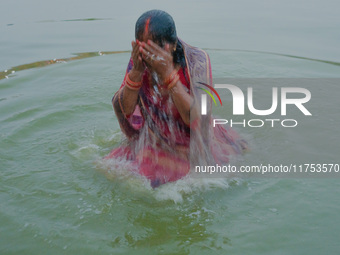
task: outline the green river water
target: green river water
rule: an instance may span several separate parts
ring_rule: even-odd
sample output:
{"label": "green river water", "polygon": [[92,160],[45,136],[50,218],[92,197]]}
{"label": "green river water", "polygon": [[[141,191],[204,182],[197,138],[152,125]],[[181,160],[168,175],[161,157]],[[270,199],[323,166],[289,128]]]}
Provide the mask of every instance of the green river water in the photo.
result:
{"label": "green river water", "polygon": [[[119,145],[123,136],[112,109],[111,97],[121,84],[130,55],[129,50],[129,40],[133,39],[133,23],[143,11],[154,8],[164,9],[174,16],[180,36],[189,43],[206,49],[211,58],[214,79],[243,78],[322,78],[324,83],[311,82],[310,89],[312,96],[310,108],[313,115],[295,128],[235,128],[249,142],[251,150],[238,160],[246,165],[266,163],[328,163],[339,164],[340,141],[339,130],[339,91],[340,65],[339,36],[334,29],[340,22],[335,13],[336,2],[329,1],[327,6],[316,1],[306,9],[306,1],[297,2],[294,8],[287,2],[237,3],[218,1],[207,3],[198,1],[196,8],[176,11],[181,2],[175,0],[174,5],[149,1],[144,3],[112,3],[103,0],[95,4],[61,1],[62,7],[52,2],[41,2],[36,0],[33,5],[23,2],[15,9],[9,2],[1,15],[0,108],[0,254],[339,254],[340,198],[339,174],[309,177],[268,178],[249,176],[225,176],[221,178],[188,178],[153,189],[144,179],[126,174],[123,161],[110,165],[101,158]],[[196,3],[188,1],[182,4],[186,8]],[[246,3],[250,9],[242,9]],[[75,53],[84,53],[74,57]]]}

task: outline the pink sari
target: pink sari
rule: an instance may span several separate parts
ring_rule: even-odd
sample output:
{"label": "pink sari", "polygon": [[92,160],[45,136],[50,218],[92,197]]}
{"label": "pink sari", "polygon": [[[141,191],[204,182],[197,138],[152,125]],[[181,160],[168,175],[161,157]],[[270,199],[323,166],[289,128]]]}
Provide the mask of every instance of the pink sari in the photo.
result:
{"label": "pink sari", "polygon": [[[157,78],[147,70],[144,72],[142,80],[143,85],[139,92],[138,102],[135,111],[131,116],[127,116],[123,110],[121,100],[126,77],[133,65],[132,59],[130,59],[124,80],[120,88],[115,94],[112,101],[121,129],[128,139],[126,145],[114,149],[104,158],[120,158],[129,160],[140,175],[144,176],[151,181],[151,186],[156,187],[162,184],[180,179],[187,175],[190,171],[190,165],[205,164],[215,162],[220,164],[227,163],[231,154],[241,153],[242,149],[237,143],[238,135],[230,129],[219,128],[212,128],[211,121],[211,102],[210,102],[207,116],[191,116],[190,125],[184,123],[177,109],[169,95],[162,93],[162,87],[157,82]],[[185,90],[195,99],[193,107],[200,108],[200,94],[202,90],[198,89],[200,82],[212,85],[211,67],[208,55],[202,50],[190,46],[181,41],[183,46],[187,66],[179,70],[180,81]]]}

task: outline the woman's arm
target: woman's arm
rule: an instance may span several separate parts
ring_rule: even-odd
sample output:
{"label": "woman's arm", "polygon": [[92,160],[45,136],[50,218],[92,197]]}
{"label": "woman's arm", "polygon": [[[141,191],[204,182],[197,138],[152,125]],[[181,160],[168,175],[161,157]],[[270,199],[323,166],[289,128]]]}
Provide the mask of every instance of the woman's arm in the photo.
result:
{"label": "woman's arm", "polygon": [[[117,91],[112,100],[112,104],[122,130],[129,138],[139,132],[133,128],[128,119],[130,115],[134,112],[138,99],[139,90],[141,86],[141,82],[142,74],[144,70],[139,53],[139,48],[138,43],[132,41],[132,52],[131,56],[133,61],[133,66],[131,70],[126,75],[123,86]],[[127,85],[127,80],[135,84],[140,84],[133,86]]]}
{"label": "woman's arm", "polygon": [[[120,104],[117,104],[117,99],[112,101],[113,105],[114,108],[121,107],[121,111],[124,113],[125,117],[129,117],[134,111],[138,100],[139,89],[132,89],[125,85],[120,89],[119,94],[121,94],[120,100]],[[133,69],[127,74],[132,81],[136,82],[140,82],[140,74],[134,70]]]}
{"label": "woman's arm", "polygon": [[186,125],[190,125],[190,119],[195,119],[196,114],[197,116],[197,111],[196,107],[193,107],[194,103],[194,100],[191,95],[186,92],[183,85],[182,85],[180,81],[177,81],[175,85],[170,89],[170,93],[173,101],[183,121]]}
{"label": "woman's arm", "polygon": [[[125,116],[130,116],[134,111],[137,103],[138,97],[139,89],[141,85],[142,74],[144,70],[144,67],[142,63],[142,59],[139,52],[139,44],[138,40],[132,42],[132,51],[131,56],[133,63],[133,67],[126,76],[124,81],[125,83],[120,92],[122,95],[121,102],[122,112],[125,113]],[[132,87],[126,84],[127,80],[140,85]],[[115,107],[114,101],[113,106]]]}

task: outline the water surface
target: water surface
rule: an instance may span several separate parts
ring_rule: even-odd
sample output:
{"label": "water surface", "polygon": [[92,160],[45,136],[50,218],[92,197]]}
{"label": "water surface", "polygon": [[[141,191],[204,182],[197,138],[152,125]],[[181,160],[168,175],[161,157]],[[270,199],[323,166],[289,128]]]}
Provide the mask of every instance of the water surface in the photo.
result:
{"label": "water surface", "polygon": [[[0,82],[0,248],[1,254],[79,254],[321,254],[338,254],[340,189],[338,178],[267,178],[233,177],[200,179],[188,178],[152,190],[144,179],[124,174],[124,165],[105,165],[102,159],[112,148],[119,146],[122,136],[110,102],[113,94],[121,84],[129,56],[129,52],[116,52],[129,50],[129,42],[133,36],[133,24],[143,9],[159,8],[167,10],[174,16],[180,36],[189,43],[205,48],[211,57],[214,78],[340,78],[338,35],[333,31],[339,24],[335,1],[325,3],[300,1],[296,3],[264,1],[256,4],[250,1],[236,3],[191,1],[166,5],[159,3],[110,3],[103,1],[92,3],[34,1],[30,4],[22,1],[20,6],[7,1],[0,19],[0,46],[2,54],[0,65],[3,76]],[[253,149],[240,159],[245,164],[274,161],[290,162],[290,158],[320,161],[338,161],[339,143],[338,127],[339,93],[337,88],[321,87],[310,88],[314,92],[313,118],[305,122],[310,126],[292,129],[237,129],[250,143]],[[332,119],[330,126],[323,123],[323,119]],[[73,53],[82,53],[78,59]]]}

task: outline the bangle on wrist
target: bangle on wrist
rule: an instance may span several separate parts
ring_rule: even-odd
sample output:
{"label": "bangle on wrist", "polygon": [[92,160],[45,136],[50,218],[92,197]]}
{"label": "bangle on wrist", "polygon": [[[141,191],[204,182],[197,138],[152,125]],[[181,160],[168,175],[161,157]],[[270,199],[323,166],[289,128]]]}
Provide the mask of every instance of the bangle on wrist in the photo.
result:
{"label": "bangle on wrist", "polygon": [[172,80],[168,86],[168,90],[172,91],[172,90],[176,85],[179,80],[179,77],[177,73],[174,78]]}
{"label": "bangle on wrist", "polygon": [[139,90],[141,87],[142,86],[136,87],[129,85],[126,81],[125,86],[132,90]]}
{"label": "bangle on wrist", "polygon": [[164,84],[167,85],[169,85],[175,77],[175,74],[176,76],[178,72],[175,68],[175,70],[173,70],[171,74],[164,80]]}
{"label": "bangle on wrist", "polygon": [[126,77],[125,84],[127,87],[133,90],[139,90],[142,86],[142,84],[141,80],[140,82],[134,82],[130,79],[129,74]]}

